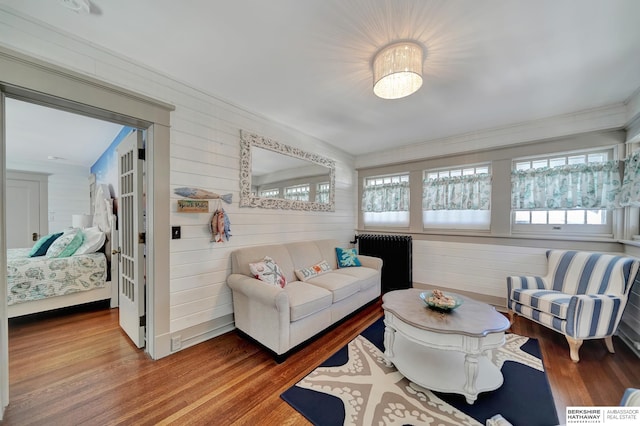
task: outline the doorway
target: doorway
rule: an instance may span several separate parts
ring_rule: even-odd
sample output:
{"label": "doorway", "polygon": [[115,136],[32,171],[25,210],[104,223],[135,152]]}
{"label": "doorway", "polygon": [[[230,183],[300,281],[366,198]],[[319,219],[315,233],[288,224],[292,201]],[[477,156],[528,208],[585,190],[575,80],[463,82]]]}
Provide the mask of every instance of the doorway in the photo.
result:
{"label": "doorway", "polygon": [[[133,127],[147,129],[148,136],[147,159],[148,168],[147,173],[148,188],[147,195],[147,265],[147,340],[145,350],[152,359],[158,359],[171,354],[170,339],[169,287],[170,200],[169,167],[170,150],[169,137],[170,113],[176,107],[82,74],[46,62],[5,47],[0,47],[0,67],[3,71],[0,77],[0,91],[13,97],[54,106],[60,109],[80,112],[86,115],[107,120],[116,120]],[[9,402],[8,359],[8,347],[6,275],[0,273],[0,367],[0,415]],[[5,179],[0,184],[0,229],[4,230],[5,218]],[[0,118],[0,175],[5,177],[4,154],[4,125]],[[0,238],[0,269],[6,269],[6,242],[3,234]],[[0,117],[3,116],[4,100],[0,95]]]}
{"label": "doorway", "polygon": [[[110,297],[112,307],[119,306],[120,323],[137,348],[144,347],[144,325],[140,325],[140,318],[145,318],[145,304],[142,298],[137,306],[127,303],[129,292],[122,292],[125,283],[144,295],[144,274],[137,274],[129,281],[127,272],[134,266],[141,270],[145,270],[144,257],[124,258],[128,247],[138,247],[143,253],[143,247],[133,235],[121,232],[145,222],[121,210],[135,202],[141,215],[146,209],[142,204],[144,198],[143,165],[141,160],[136,174],[141,183],[126,195],[128,202],[118,203],[124,190],[119,172],[120,160],[117,152],[127,141],[136,143],[135,156],[144,151],[143,132],[130,127],[8,97],[5,101],[5,145],[7,176],[6,230],[9,267],[12,272],[9,281],[9,303],[18,305],[9,307],[10,316],[36,313],[51,309],[65,308]],[[94,253],[68,257],[64,260],[50,259],[46,256],[26,257],[26,250],[48,235],[76,232],[82,236],[99,235],[105,244],[104,258],[96,259]],[[94,288],[92,277],[101,272],[99,266],[91,276],[86,265],[103,264],[106,258],[105,287]],[[94,180],[100,191],[90,191],[90,184]],[[87,218],[82,224],[74,223],[75,218]],[[123,262],[127,262],[127,268],[121,268]],[[138,332],[132,335],[131,328]],[[47,187],[51,192],[47,198]]]}

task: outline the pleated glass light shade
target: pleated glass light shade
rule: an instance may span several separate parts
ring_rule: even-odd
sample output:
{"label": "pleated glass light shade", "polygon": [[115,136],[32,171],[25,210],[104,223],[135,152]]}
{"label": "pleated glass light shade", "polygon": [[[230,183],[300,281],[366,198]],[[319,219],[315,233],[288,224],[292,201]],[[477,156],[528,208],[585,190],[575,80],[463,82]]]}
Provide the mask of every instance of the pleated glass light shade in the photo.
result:
{"label": "pleated glass light shade", "polygon": [[378,97],[386,99],[396,99],[405,97],[412,94],[420,88],[422,84],[423,58],[423,49],[419,44],[412,42],[399,42],[390,45],[384,48],[374,56],[372,67],[373,69],[374,85],[373,90]]}

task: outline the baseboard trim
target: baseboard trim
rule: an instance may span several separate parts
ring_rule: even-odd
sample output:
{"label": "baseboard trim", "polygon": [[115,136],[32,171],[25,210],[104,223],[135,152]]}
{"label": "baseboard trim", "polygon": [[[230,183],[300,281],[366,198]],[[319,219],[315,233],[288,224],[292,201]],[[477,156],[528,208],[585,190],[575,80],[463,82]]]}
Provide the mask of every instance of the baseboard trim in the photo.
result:
{"label": "baseboard trim", "polygon": [[176,353],[182,350],[196,345],[203,342],[231,331],[235,329],[235,326],[233,314],[228,314],[210,321],[185,329],[175,332],[169,334],[171,338],[179,336],[181,343],[180,349],[171,351],[171,353]]}

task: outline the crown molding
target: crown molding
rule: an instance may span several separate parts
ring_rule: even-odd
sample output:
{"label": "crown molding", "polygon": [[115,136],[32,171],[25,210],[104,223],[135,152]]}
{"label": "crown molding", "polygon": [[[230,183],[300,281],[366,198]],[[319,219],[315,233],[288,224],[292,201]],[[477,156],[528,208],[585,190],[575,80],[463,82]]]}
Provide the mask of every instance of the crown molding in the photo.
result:
{"label": "crown molding", "polygon": [[625,128],[627,124],[627,107],[625,103],[610,105],[517,124],[431,140],[392,149],[370,153],[356,157],[356,168],[362,168],[413,161],[419,158],[427,158],[502,147],[590,132]]}

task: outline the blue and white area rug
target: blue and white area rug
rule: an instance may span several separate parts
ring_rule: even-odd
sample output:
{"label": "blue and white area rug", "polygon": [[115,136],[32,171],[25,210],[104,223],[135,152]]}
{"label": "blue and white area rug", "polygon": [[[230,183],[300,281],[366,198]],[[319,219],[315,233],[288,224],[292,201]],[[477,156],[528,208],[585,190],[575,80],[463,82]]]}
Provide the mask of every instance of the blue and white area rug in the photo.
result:
{"label": "blue and white area rug", "polygon": [[514,425],[541,426],[558,425],[558,419],[553,399],[543,365],[537,340],[507,333],[506,343],[502,348],[490,351],[489,357],[502,371],[505,383],[495,391],[481,393],[473,405],[467,405],[464,396],[427,391],[423,393],[410,388],[408,381],[393,367],[387,367],[384,362],[383,351],[384,322],[381,318],[350,343],[333,355],[298,383],[284,392],[281,397],[315,425],[484,425],[487,419],[499,414]]}

